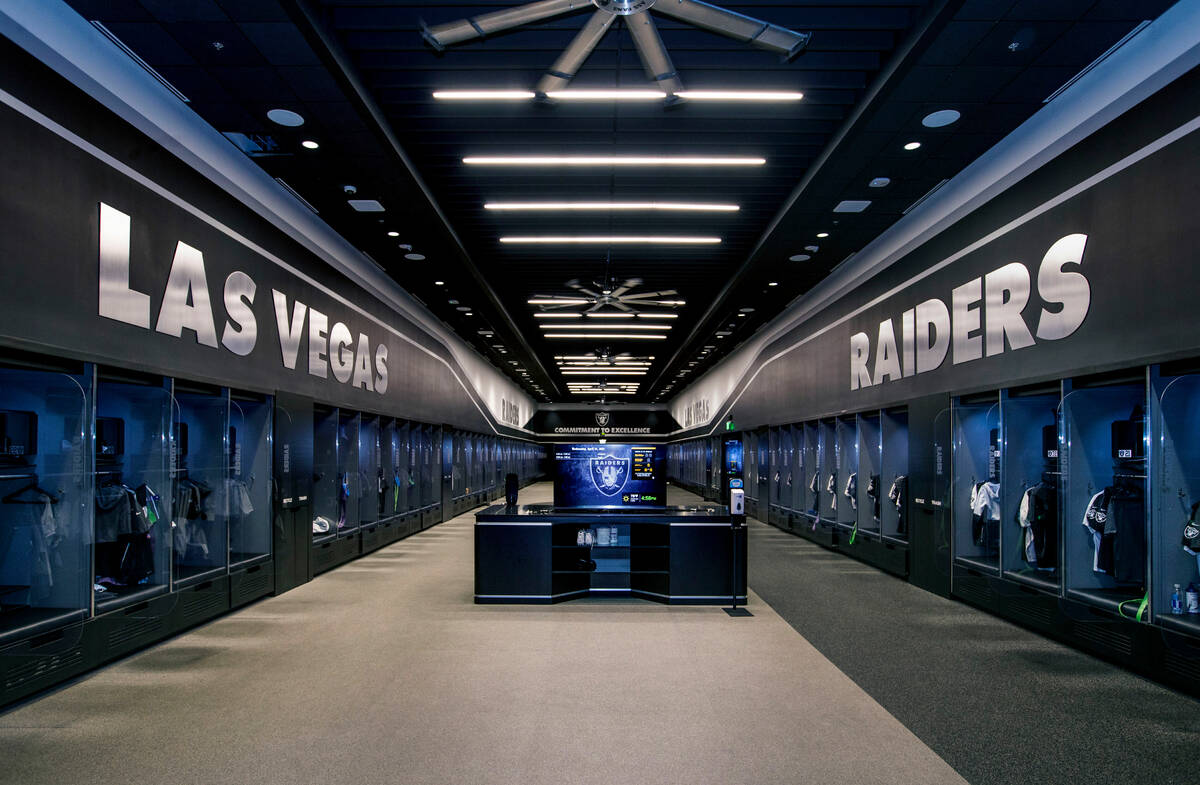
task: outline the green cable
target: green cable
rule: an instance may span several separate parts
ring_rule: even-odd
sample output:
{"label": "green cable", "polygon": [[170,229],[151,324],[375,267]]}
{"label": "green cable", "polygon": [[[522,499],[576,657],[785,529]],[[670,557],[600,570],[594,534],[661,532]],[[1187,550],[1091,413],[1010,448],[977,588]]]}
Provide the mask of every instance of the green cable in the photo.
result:
{"label": "green cable", "polygon": [[849,540],[849,544],[852,545],[854,544],[858,531],[858,524],[857,519],[852,530],[851,536]]}
{"label": "green cable", "polygon": [[1145,595],[1139,600],[1135,599],[1122,602],[1119,605],[1119,615],[1125,618],[1129,618],[1125,613],[1125,606],[1132,603],[1139,603],[1138,609],[1135,617],[1137,621],[1141,622],[1149,604],[1149,590],[1147,589]]}

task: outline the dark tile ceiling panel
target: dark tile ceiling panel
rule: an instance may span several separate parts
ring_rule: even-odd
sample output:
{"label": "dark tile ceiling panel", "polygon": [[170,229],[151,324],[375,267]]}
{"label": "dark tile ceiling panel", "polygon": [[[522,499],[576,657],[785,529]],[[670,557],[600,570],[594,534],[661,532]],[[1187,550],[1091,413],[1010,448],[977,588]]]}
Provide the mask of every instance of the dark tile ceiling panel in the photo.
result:
{"label": "dark tile ceiling panel", "polygon": [[[608,348],[656,357],[635,400],[662,400],[878,235],[935,185],[951,177],[1043,105],[1043,99],[1142,21],[1162,13],[1168,0],[840,0],[726,2],[723,7],[813,35],[807,49],[791,61],[652,12],[662,38],[686,89],[802,90],[806,98],[797,104],[630,104],[448,103],[431,98],[438,89],[531,89],[592,13],[587,9],[435,51],[420,38],[421,23],[437,24],[520,5],[509,0],[428,3],[391,0],[69,0],[84,17],[102,22],[189,98],[194,109],[220,131],[242,133],[259,145],[254,160],[301,194],[319,213],[491,360],[544,400],[572,400],[554,356]],[[663,341],[547,341],[528,299],[535,294],[573,294],[566,281],[601,286],[636,277],[643,281],[634,291],[675,290],[685,303]],[[743,169],[499,169],[464,166],[463,157],[483,154],[761,155],[767,165]],[[634,200],[738,203],[737,213],[505,214],[482,209],[487,200]],[[651,88],[625,25],[616,23],[581,69],[572,87]],[[619,234],[716,235],[722,243],[703,246],[526,246],[499,243],[502,235]],[[346,204],[345,186],[386,206],[384,214],[355,213]],[[265,119],[271,108],[290,108],[307,118],[300,129],[282,128]],[[920,118],[937,109],[956,109],[962,118],[944,129],[923,128]],[[832,214],[832,207],[844,199],[872,201],[861,214]],[[318,152],[299,148],[304,138],[321,142]],[[874,177],[891,178],[886,189],[867,186]]]}

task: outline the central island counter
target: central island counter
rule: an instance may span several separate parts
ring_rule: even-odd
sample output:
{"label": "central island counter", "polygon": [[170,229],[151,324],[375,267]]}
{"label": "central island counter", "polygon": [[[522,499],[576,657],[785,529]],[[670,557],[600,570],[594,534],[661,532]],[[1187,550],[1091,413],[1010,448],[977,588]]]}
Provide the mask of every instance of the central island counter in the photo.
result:
{"label": "central island counter", "polygon": [[593,595],[626,595],[672,604],[717,604],[746,602],[746,526],[735,523],[726,507],[713,505],[636,509],[597,510],[555,507],[548,504],[510,505],[492,505],[475,516],[475,602],[548,604]]}

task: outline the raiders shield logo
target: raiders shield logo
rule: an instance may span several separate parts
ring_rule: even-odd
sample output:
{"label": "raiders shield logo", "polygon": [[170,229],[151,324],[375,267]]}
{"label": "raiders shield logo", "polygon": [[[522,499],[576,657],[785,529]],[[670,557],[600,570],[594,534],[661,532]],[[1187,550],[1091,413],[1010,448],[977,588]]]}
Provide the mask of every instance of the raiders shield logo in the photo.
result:
{"label": "raiders shield logo", "polygon": [[614,496],[620,493],[624,487],[628,478],[630,461],[609,456],[591,459],[591,475],[594,485],[600,493],[606,496]]}
{"label": "raiders shield logo", "polygon": [[610,412],[597,412],[595,415],[595,420],[598,427],[605,428],[610,422]]}

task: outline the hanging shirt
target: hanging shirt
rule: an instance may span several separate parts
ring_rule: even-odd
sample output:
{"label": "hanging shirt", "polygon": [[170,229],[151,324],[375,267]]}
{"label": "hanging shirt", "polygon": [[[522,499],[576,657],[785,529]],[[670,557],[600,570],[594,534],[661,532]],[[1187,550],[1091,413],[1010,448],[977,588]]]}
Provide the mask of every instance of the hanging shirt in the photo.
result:
{"label": "hanging shirt", "polygon": [[849,499],[852,510],[857,510],[857,472],[849,474],[844,491],[844,495]]}
{"label": "hanging shirt", "polygon": [[1000,485],[995,482],[984,482],[973,485],[970,500],[970,507],[972,515],[972,535],[974,544],[986,547],[998,547],[998,523],[1000,519]]}
{"label": "hanging shirt", "polygon": [[906,534],[906,518],[905,513],[907,497],[907,475],[897,475],[895,478],[889,491],[888,497],[895,507],[897,511],[897,534]]}

